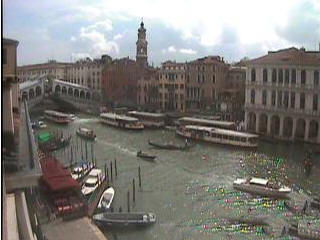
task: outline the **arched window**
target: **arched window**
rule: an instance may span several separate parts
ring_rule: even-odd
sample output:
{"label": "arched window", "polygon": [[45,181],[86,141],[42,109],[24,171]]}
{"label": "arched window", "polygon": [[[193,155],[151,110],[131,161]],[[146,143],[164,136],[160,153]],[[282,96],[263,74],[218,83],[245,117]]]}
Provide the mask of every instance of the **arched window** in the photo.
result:
{"label": "arched window", "polygon": [[276,102],[276,91],[272,91],[272,97],[271,102],[272,106],[275,106]]}
{"label": "arched window", "polygon": [[268,74],[267,69],[263,69],[263,82],[266,83],[267,83],[268,79]]}
{"label": "arched window", "polygon": [[279,69],[278,74],[278,81],[281,85],[283,82],[283,70],[281,69]]}
{"label": "arched window", "polygon": [[289,69],[286,69],[285,72],[285,84],[289,84]]}
{"label": "arched window", "polygon": [[316,94],[314,94],[313,99],[313,111],[317,111],[318,109],[318,95]]}
{"label": "arched window", "polygon": [[255,91],[253,88],[251,91],[251,104],[255,104]]}
{"label": "arched window", "polygon": [[273,69],[272,72],[272,83],[276,83],[277,79],[277,76],[276,69]]}
{"label": "arched window", "polygon": [[291,108],[295,108],[295,92],[291,92],[291,103],[290,101]]}
{"label": "arched window", "polygon": [[251,81],[254,82],[255,82],[256,78],[256,72],[254,68],[251,70]]}
{"label": "arched window", "polygon": [[305,94],[304,93],[300,93],[300,109],[304,109],[305,107]]}
{"label": "arched window", "polygon": [[303,70],[301,72],[301,85],[305,85],[306,81],[306,72],[307,71]]}
{"label": "arched window", "polygon": [[320,71],[316,70],[314,72],[314,86],[319,86],[319,72]]}
{"label": "arched window", "polygon": [[287,107],[288,109],[289,103],[289,94],[286,90],[286,92],[284,92],[284,99],[283,103],[286,109]]}
{"label": "arched window", "polygon": [[296,84],[296,70],[294,69],[292,69],[291,74],[291,84],[294,85]]}
{"label": "arched window", "polygon": [[267,91],[265,88],[262,92],[262,104],[265,105],[267,104]]}

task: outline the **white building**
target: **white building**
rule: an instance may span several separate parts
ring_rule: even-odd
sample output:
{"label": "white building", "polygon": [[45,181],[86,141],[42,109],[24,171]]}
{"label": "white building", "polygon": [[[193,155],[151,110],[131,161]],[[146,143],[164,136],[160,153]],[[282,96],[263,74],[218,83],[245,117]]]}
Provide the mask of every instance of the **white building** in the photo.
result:
{"label": "white building", "polygon": [[290,48],[277,51],[271,52],[264,56],[249,61],[247,65],[245,112],[245,123],[247,130],[275,138],[292,141],[299,140],[316,143],[320,143],[320,77],[320,51],[307,51],[303,48],[299,49],[295,48]]}

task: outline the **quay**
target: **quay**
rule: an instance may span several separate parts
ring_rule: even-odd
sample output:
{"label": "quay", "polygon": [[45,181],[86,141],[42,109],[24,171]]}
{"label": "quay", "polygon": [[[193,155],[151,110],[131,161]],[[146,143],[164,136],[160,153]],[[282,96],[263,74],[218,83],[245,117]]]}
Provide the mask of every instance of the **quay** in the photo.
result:
{"label": "quay", "polygon": [[61,218],[49,224],[42,225],[42,230],[44,234],[48,240],[66,240],[64,239],[73,240],[83,239],[90,240],[108,240],[103,234],[99,228],[87,217],[84,217],[69,221],[63,221]]}

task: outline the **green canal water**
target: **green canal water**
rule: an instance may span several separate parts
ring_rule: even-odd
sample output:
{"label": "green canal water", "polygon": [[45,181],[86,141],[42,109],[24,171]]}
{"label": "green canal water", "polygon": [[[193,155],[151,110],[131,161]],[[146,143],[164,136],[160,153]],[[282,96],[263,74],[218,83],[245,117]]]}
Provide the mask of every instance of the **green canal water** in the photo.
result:
{"label": "green canal water", "polygon": [[[118,176],[114,180],[115,195],[113,207],[117,212],[120,206],[123,211],[127,211],[127,191],[130,191],[130,205],[131,211],[144,211],[157,213],[157,222],[152,226],[140,229],[120,230],[104,230],[108,239],[147,239],[271,239],[286,239],[278,237],[284,224],[288,221],[300,219],[283,209],[281,201],[255,197],[233,190],[232,183],[236,177],[252,175],[260,177],[267,177],[294,187],[294,192],[290,195],[293,202],[303,204],[304,199],[320,193],[320,156],[313,155],[314,164],[311,173],[307,175],[304,170],[303,165],[306,151],[311,145],[260,142],[259,148],[255,152],[212,144],[198,143],[188,151],[172,151],[155,149],[148,145],[148,139],[163,142],[171,141],[175,143],[184,144],[184,139],[177,137],[174,131],[164,130],[145,130],[140,132],[121,130],[101,124],[98,118],[80,113],[78,118],[67,127],[46,122],[49,130],[55,131],[59,129],[73,136],[72,141],[74,155],[73,159],[81,160],[80,139],[78,138],[78,151],[76,150],[77,140],[75,132],[79,126],[93,129],[97,135],[97,140],[94,144],[94,155],[97,161],[97,165],[103,169],[105,164],[110,168],[110,161],[117,159]],[[241,228],[239,226],[227,224],[227,218],[235,218],[240,216],[253,217],[265,217],[270,225],[267,229],[269,235],[259,234],[259,229]],[[142,160],[136,157],[136,152],[140,149],[159,156],[154,163]],[[70,163],[70,148],[55,153],[58,158],[66,163]],[[136,183],[136,202],[132,202],[132,182],[134,178]],[[138,186],[138,166],[141,166],[142,190]],[[91,148],[89,143],[88,148],[88,158],[91,159]],[[85,157],[84,144],[83,151]]]}

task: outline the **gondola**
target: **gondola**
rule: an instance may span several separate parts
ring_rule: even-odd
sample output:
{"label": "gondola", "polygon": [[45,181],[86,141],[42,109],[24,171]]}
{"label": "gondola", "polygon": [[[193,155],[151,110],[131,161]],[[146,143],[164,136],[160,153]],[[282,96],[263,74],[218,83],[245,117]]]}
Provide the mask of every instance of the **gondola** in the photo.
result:
{"label": "gondola", "polygon": [[156,143],[149,140],[149,142],[148,140],[149,145],[162,149],[173,150],[186,150],[192,147],[194,145],[189,144],[181,145],[177,145],[170,143],[163,143],[165,144],[160,143]]}
{"label": "gondola", "polygon": [[152,161],[158,156],[152,155],[148,155],[150,154],[140,151],[137,152],[137,157],[138,157],[151,161]]}

